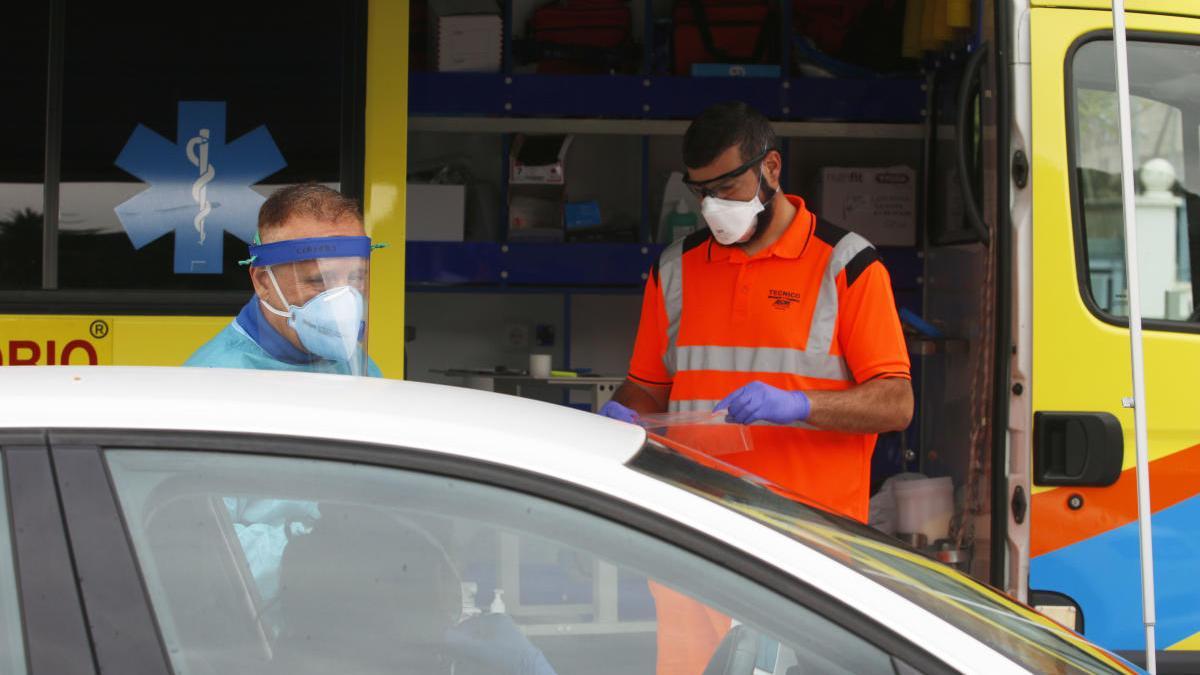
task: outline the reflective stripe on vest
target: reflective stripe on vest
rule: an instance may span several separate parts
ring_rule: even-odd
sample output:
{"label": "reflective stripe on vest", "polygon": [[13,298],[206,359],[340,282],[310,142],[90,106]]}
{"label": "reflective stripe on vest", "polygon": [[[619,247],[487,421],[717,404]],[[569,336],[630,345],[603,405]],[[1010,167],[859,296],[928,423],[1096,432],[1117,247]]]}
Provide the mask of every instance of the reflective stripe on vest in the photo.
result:
{"label": "reflective stripe on vest", "polygon": [[683,282],[683,240],[676,241],[662,252],[659,263],[660,286],[667,318],[667,348],[663,359],[667,372],[673,377],[678,371],[713,370],[736,372],[758,372],[785,373],[814,378],[849,381],[853,378],[843,357],[830,354],[838,315],[837,277],[851,260],[870,245],[864,238],[854,233],[847,233],[836,244],[826,266],[814,309],[806,349],[754,347],[691,346],[677,347],[682,314]]}
{"label": "reflective stripe on vest", "polygon": [[813,314],[806,349],[811,354],[830,354],[838,316],[839,303],[836,281],[837,277],[851,260],[862,251],[870,246],[866,239],[852,232],[848,232],[836,244],[825,269]]}
{"label": "reflective stripe on vest", "polygon": [[668,342],[664,360],[667,372],[673,376],[677,370],[676,365],[676,349],[681,318],[683,290],[682,268],[683,264],[682,258],[684,240],[680,239],[674,242],[662,252],[659,262],[659,277],[667,318],[667,334]]}
{"label": "reflective stripe on vest", "polygon": [[676,363],[678,372],[706,370],[733,372],[781,373],[797,375],[804,377],[846,381],[852,378],[844,359],[839,356],[789,348],[705,346],[684,346],[676,348]]}

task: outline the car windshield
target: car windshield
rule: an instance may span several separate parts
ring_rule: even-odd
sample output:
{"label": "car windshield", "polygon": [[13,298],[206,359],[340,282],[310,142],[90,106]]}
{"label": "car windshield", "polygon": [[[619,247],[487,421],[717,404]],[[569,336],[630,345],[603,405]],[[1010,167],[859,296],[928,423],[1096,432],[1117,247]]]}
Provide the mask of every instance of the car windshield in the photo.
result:
{"label": "car windshield", "polygon": [[1036,673],[1128,673],[1137,671],[1072,632],[1018,602],[956,570],[936,562],[865,525],[831,513],[797,494],[661,435],[651,434],[644,448],[628,463],[630,467],[748,516],[828,556],[933,613]]}

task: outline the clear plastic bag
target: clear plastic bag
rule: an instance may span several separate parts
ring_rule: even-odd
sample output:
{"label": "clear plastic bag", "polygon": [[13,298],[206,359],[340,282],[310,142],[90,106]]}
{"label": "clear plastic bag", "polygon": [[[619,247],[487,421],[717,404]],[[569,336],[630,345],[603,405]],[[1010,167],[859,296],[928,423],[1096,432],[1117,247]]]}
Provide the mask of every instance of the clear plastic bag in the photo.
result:
{"label": "clear plastic bag", "polygon": [[682,411],[665,413],[640,415],[638,421],[640,425],[650,430],[662,429],[675,426],[683,426],[715,424],[726,424],[726,412],[696,411]]}
{"label": "clear plastic bag", "polygon": [[726,412],[688,411],[667,413],[642,415],[637,422],[650,432],[683,444],[710,456],[719,456],[752,451],[754,446],[749,426],[726,422]]}

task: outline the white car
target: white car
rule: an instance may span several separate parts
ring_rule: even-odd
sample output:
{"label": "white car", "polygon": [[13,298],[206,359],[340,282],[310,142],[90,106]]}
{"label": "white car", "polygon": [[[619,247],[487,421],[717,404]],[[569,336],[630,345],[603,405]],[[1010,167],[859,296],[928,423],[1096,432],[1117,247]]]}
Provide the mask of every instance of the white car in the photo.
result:
{"label": "white car", "polygon": [[472,390],[367,378],[203,369],[0,368],[2,466],[0,536],[0,673],[62,675],[105,672],[204,675],[235,673],[679,673],[745,675],[1068,672],[1125,673],[1138,670],[1022,605],[859,524],[805,505],[774,486],[641,428],[558,406]]}

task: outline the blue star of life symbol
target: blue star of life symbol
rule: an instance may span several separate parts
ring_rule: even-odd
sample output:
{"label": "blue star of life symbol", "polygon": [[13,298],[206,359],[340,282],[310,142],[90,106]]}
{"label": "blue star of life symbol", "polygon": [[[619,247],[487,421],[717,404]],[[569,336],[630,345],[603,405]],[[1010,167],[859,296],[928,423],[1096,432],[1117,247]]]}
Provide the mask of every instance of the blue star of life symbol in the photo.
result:
{"label": "blue star of life symbol", "polygon": [[142,124],[138,124],[114,164],[151,186],[114,208],[134,248],[139,249],[167,234],[174,231],[174,272],[178,274],[218,274],[223,268],[223,232],[228,232],[249,244],[255,236],[258,210],[265,199],[250,187],[287,165],[265,126],[258,127],[230,143],[225,142],[226,102],[180,101],[178,111],[177,140],[173,143]]}

